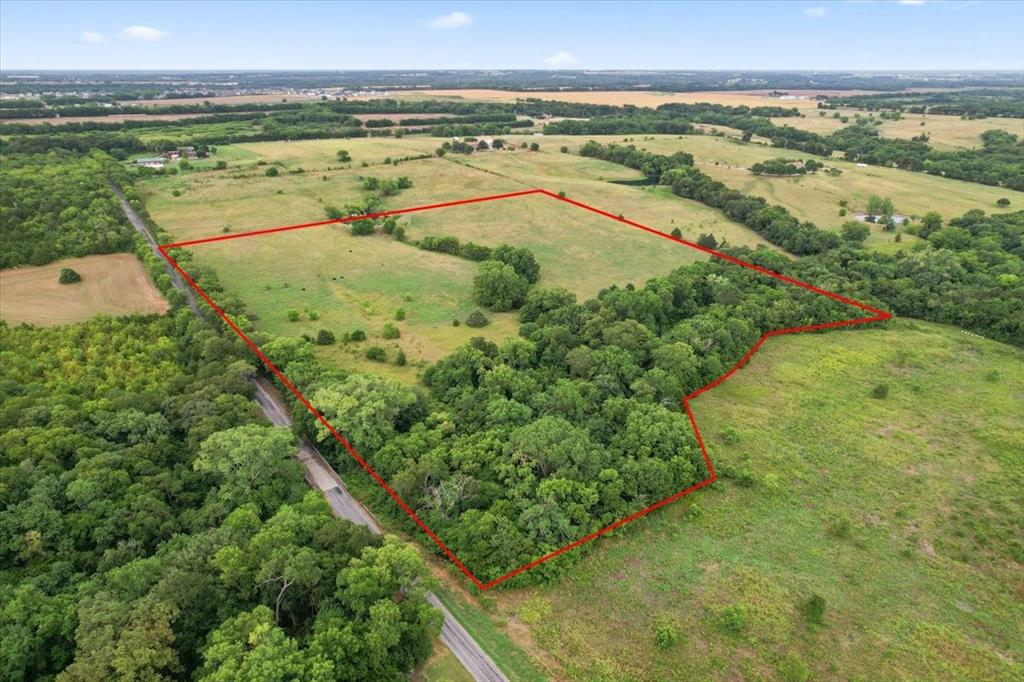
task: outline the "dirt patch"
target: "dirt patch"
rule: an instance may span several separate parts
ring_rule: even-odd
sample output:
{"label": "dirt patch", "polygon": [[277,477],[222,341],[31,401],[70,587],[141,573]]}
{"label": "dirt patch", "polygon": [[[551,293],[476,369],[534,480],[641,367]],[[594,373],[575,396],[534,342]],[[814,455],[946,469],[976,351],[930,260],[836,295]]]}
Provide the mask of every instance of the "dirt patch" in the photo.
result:
{"label": "dirt patch", "polygon": [[[136,314],[164,314],[170,306],[153,284],[139,259],[134,254],[109,254],[62,260],[42,266],[14,268],[0,271],[0,317],[10,324],[26,323],[42,326],[52,326],[82,322],[100,313],[114,316]],[[80,274],[82,280],[76,284],[62,285],[57,281],[62,268],[71,268]]]}

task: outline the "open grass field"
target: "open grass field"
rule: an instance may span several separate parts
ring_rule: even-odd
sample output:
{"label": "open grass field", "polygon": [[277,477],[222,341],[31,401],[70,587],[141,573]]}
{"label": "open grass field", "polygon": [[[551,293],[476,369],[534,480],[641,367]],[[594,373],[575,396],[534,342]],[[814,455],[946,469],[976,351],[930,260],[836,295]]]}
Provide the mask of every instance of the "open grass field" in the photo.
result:
{"label": "open grass field", "polygon": [[[139,259],[134,254],[110,254],[60,260],[43,266],[14,268],[0,271],[0,317],[9,324],[27,323],[40,326],[51,326],[81,322],[97,315],[163,314],[169,306],[151,281]],[[82,281],[74,284],[62,285],[58,283],[59,272],[64,267],[72,268],[81,275]]]}
{"label": "open grass field", "polygon": [[[1019,680],[1024,659],[1024,546],[1020,490],[1024,483],[1024,360],[1020,351],[940,325],[898,320],[886,327],[772,339],[740,374],[693,403],[721,481],[708,489],[634,524],[599,547],[571,577],[541,588],[489,592],[483,599],[495,623],[512,634],[526,629],[544,656],[560,661],[569,680],[759,679],[772,680],[840,679]],[[664,650],[655,645],[656,630],[666,625],[677,633],[679,641]],[[813,594],[825,599],[820,623],[804,614]],[[868,397],[880,382],[891,388],[884,401]]]}
{"label": "open grass field", "polygon": [[[632,143],[643,149],[665,154],[683,150],[694,155],[696,166],[709,175],[731,187],[748,194],[759,196],[785,207],[799,218],[811,221],[824,229],[838,229],[847,218],[839,216],[839,200],[847,200],[849,212],[865,209],[869,196],[876,195],[893,198],[897,212],[918,217],[929,211],[937,211],[946,219],[959,216],[971,209],[981,209],[987,213],[1015,211],[1024,208],[1024,193],[1007,189],[903,170],[873,166],[861,166],[837,158],[828,163],[843,172],[838,177],[822,173],[791,178],[755,176],[747,169],[755,162],[773,158],[804,158],[800,153],[756,144],[743,144],[729,139],[707,136],[637,136]],[[905,234],[901,244],[892,243],[894,236],[874,227],[867,246],[883,250],[893,250],[910,245],[914,237]],[[550,137],[548,143],[558,145],[566,144],[575,152],[584,140],[571,137]],[[1011,200],[1010,207],[998,208],[995,201],[1004,197]]]}
{"label": "open grass field", "polygon": [[[640,179],[639,171],[574,154],[587,137],[509,136],[511,143],[540,141],[540,151],[500,151],[426,158],[395,164],[384,162],[431,152],[439,141],[422,137],[256,143],[221,146],[214,157],[197,163],[207,166],[227,159],[229,169],[156,177],[141,183],[151,216],[178,240],[321,220],[327,206],[341,207],[362,198],[361,176],[413,178],[413,186],[386,201],[387,208],[400,208],[542,187],[668,232],[677,227],[692,241],[705,231],[732,244],[765,244],[756,234],[705,205],[673,196],[666,188],[631,186],[612,182]],[[200,262],[214,267],[229,290],[245,301],[258,329],[276,334],[315,334],[322,328],[340,335],[360,328],[370,336],[367,342],[320,347],[320,354],[332,363],[413,382],[421,364],[438,359],[476,334],[498,339],[517,333],[512,315],[496,315],[483,331],[453,326],[453,319],[463,321],[472,310],[471,284],[476,264],[445,255],[423,252],[385,237],[353,238],[341,227],[329,227],[198,247]],[[565,286],[584,299],[611,284],[640,283],[702,256],[695,251],[542,196],[530,197],[417,213],[401,219],[410,240],[445,234],[491,246],[503,243],[529,247],[541,263],[541,286]],[[787,207],[797,216],[834,230],[845,220],[838,216],[839,199],[847,199],[851,211],[864,207],[871,193],[892,197],[898,211],[913,215],[936,209],[949,218],[973,208],[993,211],[997,197],[1010,196],[1016,209],[1024,205],[1024,194],[922,174],[835,161],[844,173],[836,178],[823,174],[794,178],[755,177],[745,169],[756,161],[793,153],[709,136],[650,136],[631,138],[638,146],[662,153],[684,150],[694,154],[699,168],[729,185]],[[890,251],[911,246],[915,238],[908,234],[897,244],[893,235],[874,227],[868,246]],[[379,336],[398,308],[406,309],[400,339],[386,341]],[[366,345],[386,347],[388,365],[365,359]],[[350,152],[353,162],[340,164],[335,157],[339,148]],[[260,162],[277,165],[281,175],[269,178]],[[393,365],[400,349],[408,357],[406,366]],[[288,322],[289,309],[300,312],[299,322]],[[600,142],[622,142],[622,138],[604,137]]]}
{"label": "open grass field", "polygon": [[[980,134],[988,130],[998,129],[1024,137],[1024,120],[1012,118],[988,118],[965,120],[957,116],[929,114],[903,114],[899,121],[879,119],[883,121],[878,127],[881,137],[909,139],[924,133],[929,134],[929,144],[936,149],[943,150],[978,147],[982,145]],[[806,111],[803,118],[771,118],[776,125],[785,125],[827,135],[853,123],[855,113],[867,118],[873,114],[865,110],[839,109],[840,115],[849,117],[849,123],[842,123],[840,119],[833,118],[834,111],[828,109],[825,116],[820,116],[818,112]],[[874,118],[878,118],[878,113],[873,113]]]}
{"label": "open grass field", "polygon": [[[156,177],[141,184],[151,216],[178,240],[324,219],[326,205],[342,206],[362,198],[361,176],[389,177],[408,175],[414,186],[387,200],[388,207],[399,208],[516,191],[535,185],[568,192],[570,196],[668,231],[677,225],[693,240],[704,230],[738,243],[763,243],[754,233],[698,203],[609,182],[614,179],[635,179],[639,173],[617,165],[558,152],[556,148],[486,153],[466,158],[431,158],[384,166],[384,159],[415,155],[434,148],[436,139],[415,138],[398,140],[262,143],[228,146],[217,152],[234,156],[227,170]],[[325,227],[196,247],[199,261],[215,268],[227,289],[245,301],[259,329],[276,334],[314,334],[322,328],[339,335],[361,328],[369,335],[369,344],[384,345],[392,361],[401,348],[410,362],[404,367],[370,362],[363,357],[366,343],[322,347],[323,357],[341,365],[413,381],[418,364],[435,360],[475,335],[502,338],[517,333],[513,315],[493,315],[492,324],[482,330],[452,326],[453,319],[463,320],[474,308],[470,288],[477,264],[447,255],[425,252],[383,236],[353,237],[343,227]],[[704,256],[695,251],[541,195],[413,214],[400,220],[412,241],[428,235],[448,235],[490,246],[506,243],[531,248],[541,265],[541,286],[564,286],[586,299],[610,284],[639,283]],[[407,319],[398,323],[402,338],[385,343],[379,334],[398,308],[406,309]],[[266,177],[259,159],[281,164],[281,176]],[[335,153],[341,147],[351,152],[353,164],[337,164]],[[287,310],[300,311],[300,322],[288,322]],[[307,308],[320,316],[310,321]]]}

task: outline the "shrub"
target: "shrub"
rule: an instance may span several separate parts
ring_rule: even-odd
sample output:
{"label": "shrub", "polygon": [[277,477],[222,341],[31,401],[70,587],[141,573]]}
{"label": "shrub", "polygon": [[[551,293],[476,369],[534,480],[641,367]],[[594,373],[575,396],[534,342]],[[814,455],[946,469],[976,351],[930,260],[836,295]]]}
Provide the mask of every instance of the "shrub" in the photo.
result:
{"label": "shrub", "polygon": [[309,320],[314,321],[318,320],[320,316],[317,310],[309,310],[307,313]]}
{"label": "shrub", "polygon": [[80,282],[82,278],[78,272],[70,268],[62,268],[60,271],[58,280],[60,284],[71,284]]}
{"label": "shrub", "polygon": [[742,634],[747,627],[748,615],[748,609],[744,604],[729,605],[722,611],[719,617],[719,622],[722,628],[726,631],[733,634]]}
{"label": "shrub", "polygon": [[398,366],[405,366],[407,363],[407,358],[403,350],[398,350],[395,360],[395,364]]}
{"label": "shrub", "polygon": [[375,225],[373,220],[359,220],[351,224],[351,234],[354,236],[364,236],[373,234]]}
{"label": "shrub", "polygon": [[406,234],[404,226],[396,226],[393,233],[393,236],[395,240],[400,242],[404,242],[406,238]]}
{"label": "shrub", "polygon": [[844,217],[846,216],[848,212],[846,208],[840,208],[838,212],[839,217]]}
{"label": "shrub", "polygon": [[324,207],[325,213],[328,219],[334,220],[341,219],[343,216],[342,212],[336,207],[332,205],[328,205]]}
{"label": "shrub", "polygon": [[380,362],[386,362],[386,352],[384,348],[376,346],[372,346],[365,351],[365,357],[371,361]]}
{"label": "shrub", "polygon": [[673,625],[665,623],[658,626],[655,631],[655,644],[658,649],[666,650],[674,646],[679,640],[679,633]]}
{"label": "shrub", "polygon": [[298,310],[293,309],[289,309],[286,313],[287,319],[292,322],[297,322],[300,318],[300,314]]}
{"label": "shrub", "polygon": [[998,205],[996,206],[1004,207],[1009,206],[1011,202],[1008,198],[1003,197],[1003,198],[998,199],[996,203]]}
{"label": "shrub", "polygon": [[811,678],[811,671],[805,662],[794,652],[790,652],[782,661],[779,667],[780,678],[785,682],[805,682]]}
{"label": "shrub", "polygon": [[458,319],[453,319],[452,322],[452,326],[455,327],[459,327],[461,323],[460,322]]}
{"label": "shrub", "polygon": [[826,607],[826,602],[825,598],[815,592],[805,601],[800,606],[800,610],[808,622],[816,624],[823,624]]}
{"label": "shrub", "polygon": [[397,321],[403,321],[406,317],[406,312],[404,308],[398,308],[395,312],[394,319]]}
{"label": "shrub", "polygon": [[875,399],[886,399],[889,393],[889,388],[887,384],[878,384],[872,389],[871,393],[871,397]]}
{"label": "shrub", "polygon": [[275,177],[279,175],[279,171],[275,166],[271,166],[265,171],[265,175],[269,177]]}
{"label": "shrub", "polygon": [[678,239],[682,237],[682,232],[680,228],[677,227],[672,229],[671,234],[672,237]]}
{"label": "shrub", "polygon": [[842,539],[848,539],[852,533],[852,523],[847,517],[837,517],[833,522],[829,531],[836,537]]}
{"label": "shrub", "polygon": [[357,329],[348,334],[347,338],[349,341],[356,342],[362,341],[366,339],[365,331],[361,329]]}
{"label": "shrub", "polygon": [[316,344],[321,345],[331,345],[335,343],[336,339],[334,333],[326,329],[322,329],[318,331],[315,341]]}
{"label": "shrub", "polygon": [[538,143],[534,142],[531,142],[529,146],[530,151],[539,151],[540,147]]}
{"label": "shrub", "polygon": [[227,161],[223,160],[218,160],[215,165],[215,169],[218,170],[223,170],[227,169],[228,166]]}
{"label": "shrub", "polygon": [[339,162],[351,162],[351,157],[348,151],[343,149],[336,152],[336,157]]}
{"label": "shrub", "polygon": [[400,332],[398,328],[394,325],[390,323],[386,323],[383,328],[382,333],[382,337],[387,340],[391,340],[400,338]]}
{"label": "shrub", "polygon": [[181,191],[177,189],[173,189],[175,190],[172,190],[172,196],[176,197],[180,197],[181,195]]}
{"label": "shrub", "polygon": [[468,315],[465,321],[466,325],[473,328],[480,328],[489,324],[489,320],[478,308]]}

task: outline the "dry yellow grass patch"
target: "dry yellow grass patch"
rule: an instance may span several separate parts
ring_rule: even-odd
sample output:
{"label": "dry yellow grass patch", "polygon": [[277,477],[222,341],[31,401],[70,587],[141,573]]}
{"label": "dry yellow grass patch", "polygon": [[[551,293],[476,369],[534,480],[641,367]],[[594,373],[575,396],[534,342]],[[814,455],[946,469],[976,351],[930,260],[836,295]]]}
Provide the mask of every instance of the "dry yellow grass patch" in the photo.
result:
{"label": "dry yellow grass patch", "polygon": [[[60,260],[43,266],[14,268],[0,271],[0,317],[9,324],[28,323],[40,326],[53,326],[84,321],[98,314],[118,315],[164,313],[169,307],[166,301],[152,283],[139,259],[134,254],[110,254]],[[82,276],[82,282],[63,286],[58,283],[59,272],[64,267],[72,268]]]}

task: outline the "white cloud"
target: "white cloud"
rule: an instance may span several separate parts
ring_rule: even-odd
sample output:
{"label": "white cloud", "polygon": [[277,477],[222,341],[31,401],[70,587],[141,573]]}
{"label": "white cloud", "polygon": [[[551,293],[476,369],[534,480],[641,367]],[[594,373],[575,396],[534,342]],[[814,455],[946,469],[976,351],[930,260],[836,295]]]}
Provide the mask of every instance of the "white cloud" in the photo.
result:
{"label": "white cloud", "polygon": [[825,16],[826,12],[825,7],[811,7],[803,10],[803,14],[809,17],[819,18]]}
{"label": "white cloud", "polygon": [[136,26],[128,26],[118,33],[118,37],[124,40],[151,42],[162,40],[167,36],[167,33],[161,30],[147,26],[134,25]]}
{"label": "white cloud", "polygon": [[451,29],[464,27],[472,24],[473,18],[469,15],[460,11],[456,11],[449,14],[439,16],[427,23],[431,28],[440,29]]}
{"label": "white cloud", "polygon": [[557,53],[544,59],[544,62],[549,66],[555,68],[564,68],[576,64],[578,60],[570,53],[563,51],[558,51]]}
{"label": "white cloud", "polygon": [[102,34],[91,31],[82,31],[79,37],[81,42],[91,44],[101,44],[106,42],[106,37]]}

